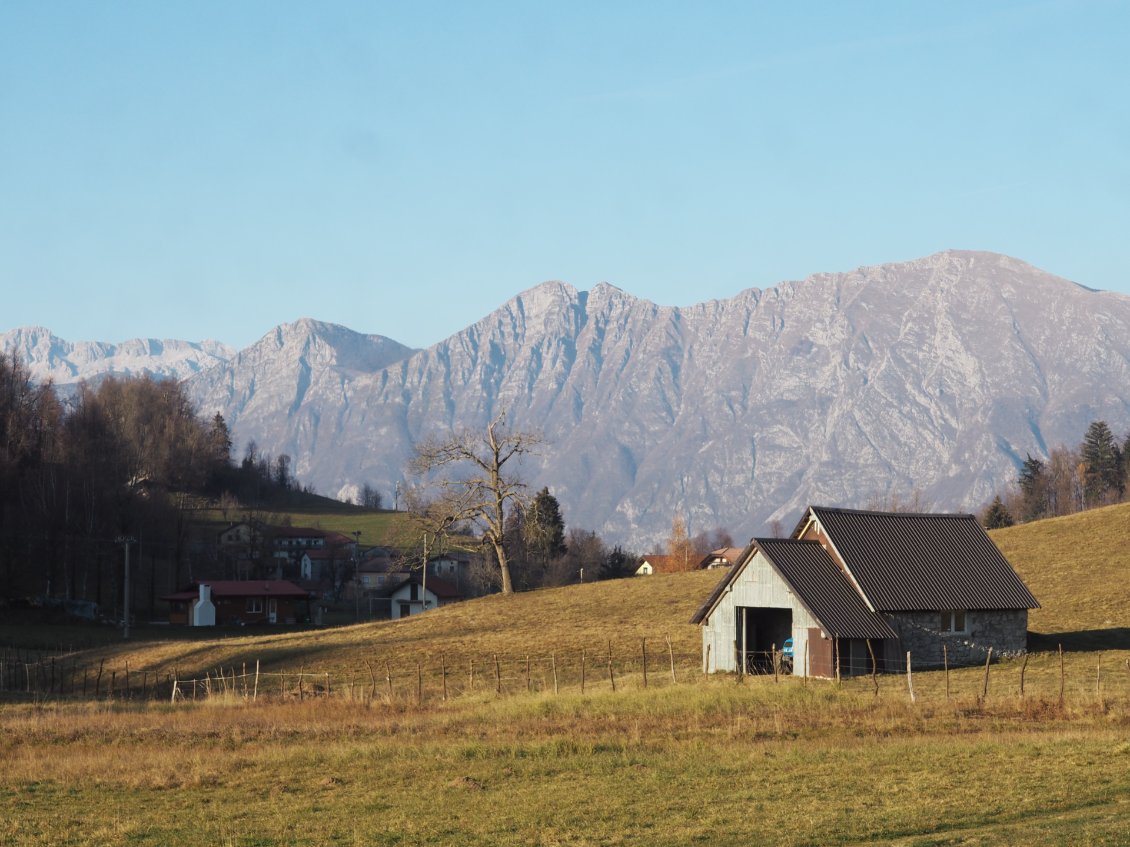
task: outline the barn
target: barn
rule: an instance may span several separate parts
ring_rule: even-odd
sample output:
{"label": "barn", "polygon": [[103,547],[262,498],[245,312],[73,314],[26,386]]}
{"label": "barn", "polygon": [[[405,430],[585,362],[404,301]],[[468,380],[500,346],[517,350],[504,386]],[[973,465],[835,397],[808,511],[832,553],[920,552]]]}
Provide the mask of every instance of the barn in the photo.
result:
{"label": "barn", "polygon": [[703,627],[703,670],[761,672],[774,669],[822,678],[901,667],[909,651],[918,667],[940,666],[944,659],[954,666],[983,662],[991,646],[995,655],[1024,653],[1027,643],[1027,613],[1039,603],[972,515],[875,512],[811,506],[788,539],[753,539],[691,620]]}

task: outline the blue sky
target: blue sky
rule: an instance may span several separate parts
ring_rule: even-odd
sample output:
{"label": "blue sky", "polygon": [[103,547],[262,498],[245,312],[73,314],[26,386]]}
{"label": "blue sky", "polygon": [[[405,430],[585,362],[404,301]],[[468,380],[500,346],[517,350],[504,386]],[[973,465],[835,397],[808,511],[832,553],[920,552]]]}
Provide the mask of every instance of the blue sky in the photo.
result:
{"label": "blue sky", "polygon": [[602,280],[663,304],[687,304],[814,273],[909,259],[952,247],[1003,252],[1092,287],[1130,292],[1130,6],[1121,2],[527,3],[48,2],[9,0],[0,5],[0,330],[41,323],[68,339],[118,341],[137,336],[217,340],[244,347],[279,323],[310,316],[424,347],[457,331],[528,287],[553,278],[586,290]]}

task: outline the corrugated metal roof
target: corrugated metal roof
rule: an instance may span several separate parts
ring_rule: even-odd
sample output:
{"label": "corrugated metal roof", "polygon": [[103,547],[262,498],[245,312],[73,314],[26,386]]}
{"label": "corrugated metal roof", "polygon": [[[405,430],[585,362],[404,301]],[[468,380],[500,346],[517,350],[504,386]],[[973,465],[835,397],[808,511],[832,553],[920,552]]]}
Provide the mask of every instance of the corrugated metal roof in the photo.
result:
{"label": "corrugated metal roof", "polygon": [[794,594],[817,620],[826,634],[837,637],[884,639],[898,637],[882,617],[870,609],[835,562],[819,542],[775,539],[756,539],[755,543],[790,587]]}
{"label": "corrugated metal roof", "polygon": [[893,513],[862,511],[811,506],[812,511],[872,607],[879,611],[906,611],[960,609],[1036,609],[1040,605],[973,515]]}

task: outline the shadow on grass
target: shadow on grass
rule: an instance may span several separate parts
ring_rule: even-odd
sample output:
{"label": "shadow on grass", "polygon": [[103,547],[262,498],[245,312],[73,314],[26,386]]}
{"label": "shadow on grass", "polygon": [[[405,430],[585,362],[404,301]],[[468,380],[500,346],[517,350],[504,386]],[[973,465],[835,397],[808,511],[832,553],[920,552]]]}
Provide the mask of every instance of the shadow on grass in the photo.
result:
{"label": "shadow on grass", "polygon": [[1054,633],[1042,633],[1030,632],[1028,639],[1029,651],[1056,651],[1060,644],[1066,652],[1086,652],[1108,650],[1130,650],[1130,628],[1124,627],[1084,630]]}

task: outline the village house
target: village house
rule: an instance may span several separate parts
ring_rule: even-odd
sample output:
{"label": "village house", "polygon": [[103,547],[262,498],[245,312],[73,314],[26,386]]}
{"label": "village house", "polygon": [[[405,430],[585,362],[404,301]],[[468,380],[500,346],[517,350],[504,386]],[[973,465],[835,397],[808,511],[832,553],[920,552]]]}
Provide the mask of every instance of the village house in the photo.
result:
{"label": "village house", "polygon": [[430,576],[425,577],[419,572],[414,572],[388,591],[390,616],[393,620],[407,617],[463,600],[465,596],[455,586],[440,577]]}
{"label": "village house", "polygon": [[642,559],[640,564],[635,571],[633,575],[640,576],[644,576],[659,573],[666,573],[674,571],[674,561],[672,557],[662,554],[650,554]]}
{"label": "village house", "polygon": [[907,651],[916,667],[956,666],[984,662],[990,646],[996,656],[1023,653],[1027,647],[1027,616],[1039,603],[972,515],[889,513],[810,506],[790,539],[753,539],[691,620],[702,625],[704,671],[761,671],[777,666],[800,675],[828,677],[904,668]]}
{"label": "village house", "polygon": [[743,548],[737,547],[727,547],[714,550],[704,556],[696,565],[696,569],[701,570],[706,570],[731,567],[742,553]]}
{"label": "village house", "polygon": [[163,597],[169,604],[169,624],[196,626],[217,626],[259,624],[293,624],[306,622],[311,619],[310,593],[289,581],[281,580],[226,580],[195,583],[181,591]]}
{"label": "village house", "polygon": [[643,558],[633,574],[638,576],[694,570],[725,568],[731,567],[736,559],[742,552],[742,548],[735,548],[731,547],[714,550],[697,560],[688,569],[685,562],[674,556],[662,554],[652,554]]}

